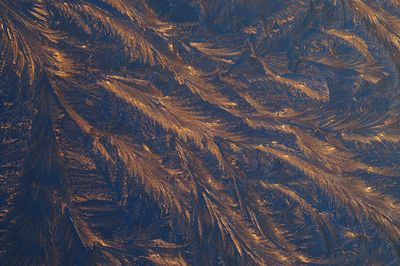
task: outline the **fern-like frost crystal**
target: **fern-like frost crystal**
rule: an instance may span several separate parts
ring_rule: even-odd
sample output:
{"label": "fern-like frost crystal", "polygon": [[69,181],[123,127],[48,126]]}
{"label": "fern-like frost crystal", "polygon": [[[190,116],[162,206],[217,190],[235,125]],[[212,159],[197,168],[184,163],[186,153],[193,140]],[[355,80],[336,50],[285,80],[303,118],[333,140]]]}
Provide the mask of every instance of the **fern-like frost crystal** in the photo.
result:
{"label": "fern-like frost crystal", "polygon": [[0,0],[0,265],[400,265],[400,89],[400,2],[396,0],[309,0],[303,1],[241,0]]}

